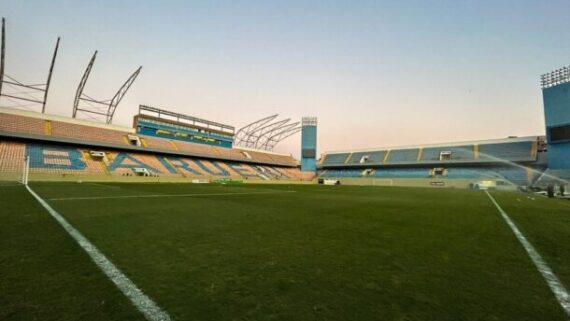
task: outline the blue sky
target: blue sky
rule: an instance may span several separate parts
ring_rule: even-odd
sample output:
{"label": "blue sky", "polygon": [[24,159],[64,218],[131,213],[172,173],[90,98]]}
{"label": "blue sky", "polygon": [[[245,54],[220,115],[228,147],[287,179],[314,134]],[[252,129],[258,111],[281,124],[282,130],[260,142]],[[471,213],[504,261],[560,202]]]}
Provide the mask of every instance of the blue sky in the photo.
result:
{"label": "blue sky", "polygon": [[[309,114],[319,117],[319,151],[469,140],[544,133],[541,94],[539,86],[539,75],[570,63],[570,1],[562,1],[200,1],[49,1],[3,0],[0,4],[0,14],[8,19],[7,73],[21,80],[36,82],[44,81],[56,36],[61,35],[62,41],[47,109],[48,113],[70,115],[75,90],[93,50],[100,51],[85,92],[100,98],[110,98],[114,92],[139,65],[143,65],[142,73],[119,107],[114,123],[128,126],[141,103],[238,126],[274,113],[297,119]],[[298,135],[281,144],[277,150],[298,154],[300,139]]]}

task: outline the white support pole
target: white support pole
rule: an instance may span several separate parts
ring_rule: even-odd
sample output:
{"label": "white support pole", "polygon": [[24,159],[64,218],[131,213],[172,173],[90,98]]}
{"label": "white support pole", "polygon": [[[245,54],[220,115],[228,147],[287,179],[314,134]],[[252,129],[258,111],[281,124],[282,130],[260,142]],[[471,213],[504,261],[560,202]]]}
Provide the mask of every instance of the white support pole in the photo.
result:
{"label": "white support pole", "polygon": [[27,159],[26,169],[27,168],[26,174],[27,172],[26,177],[26,185],[27,185],[29,180],[30,166],[30,157],[28,155]]}
{"label": "white support pole", "polygon": [[25,181],[26,165],[26,158],[24,158],[22,164],[22,170],[21,183],[25,185],[26,184]]}
{"label": "white support pole", "polygon": [[30,158],[31,157],[27,156],[25,161],[24,170],[24,185],[28,185],[29,174],[29,170]]}

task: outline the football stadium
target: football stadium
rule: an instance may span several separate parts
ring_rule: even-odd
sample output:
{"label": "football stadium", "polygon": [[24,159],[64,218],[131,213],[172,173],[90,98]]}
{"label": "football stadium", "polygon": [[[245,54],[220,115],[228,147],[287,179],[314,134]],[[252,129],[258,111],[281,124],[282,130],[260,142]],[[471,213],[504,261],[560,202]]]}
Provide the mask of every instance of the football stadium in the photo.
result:
{"label": "football stadium", "polygon": [[[544,132],[529,136],[382,147],[382,141],[370,141],[370,147],[328,151],[319,149],[319,115],[308,115],[297,120],[268,116],[239,128],[224,119],[204,119],[164,106],[150,106],[140,102],[129,126],[113,124],[115,113],[143,70],[138,67],[111,99],[101,99],[85,94],[98,52],[93,53],[66,114],[52,113],[48,105],[52,75],[57,78],[59,37],[51,61],[47,82],[39,85],[20,81],[6,73],[9,25],[2,19],[2,59],[0,67],[0,320],[521,320],[569,320],[570,314],[570,204],[567,190],[570,179],[570,66],[548,71],[535,77],[544,102],[536,107],[544,113]],[[286,139],[300,141],[300,151],[276,152],[273,147]],[[32,104],[33,108],[18,108],[18,102]]]}

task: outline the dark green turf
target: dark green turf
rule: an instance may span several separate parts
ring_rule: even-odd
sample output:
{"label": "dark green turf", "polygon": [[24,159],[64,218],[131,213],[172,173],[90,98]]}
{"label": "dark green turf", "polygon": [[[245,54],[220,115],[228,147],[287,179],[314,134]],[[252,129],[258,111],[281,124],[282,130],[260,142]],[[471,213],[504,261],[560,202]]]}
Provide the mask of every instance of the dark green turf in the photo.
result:
{"label": "dark green turf", "polygon": [[557,275],[567,286],[570,286],[570,201],[554,199],[549,199],[544,197],[514,193],[500,193],[494,192],[495,197],[502,207],[511,217],[530,242],[535,246]]}
{"label": "dark green turf", "polygon": [[0,187],[0,320],[42,320],[145,320],[132,305],[98,269],[90,259],[66,233],[47,213],[22,186]]}
{"label": "dark green turf", "polygon": [[[566,320],[566,316],[521,246],[483,192],[460,190],[331,186],[225,186],[162,184],[51,184],[32,184],[35,190],[63,215],[176,320]],[[88,275],[69,273],[68,280],[44,280],[44,291],[57,291],[61,310],[53,311],[43,306],[41,292],[29,297],[48,318],[66,320],[57,316],[91,311],[92,305],[77,302],[90,302],[102,294],[115,298],[121,295],[104,278],[57,225],[22,191],[0,189],[2,199],[9,193],[10,200],[27,199],[27,205],[12,204],[2,217],[2,227],[7,220],[10,234],[2,237],[2,252],[9,241],[13,258],[21,256],[34,257],[40,264],[23,271],[13,271],[18,265],[7,265],[3,255],[2,268],[12,274],[29,276],[30,283],[46,269],[65,271],[69,265],[86,266]],[[536,245],[563,280],[568,280],[568,244],[561,245],[568,233],[568,226],[534,218],[532,212],[516,213],[516,194],[501,194],[496,198],[530,238]],[[119,195],[251,192],[269,190],[297,191],[274,194],[55,201],[50,198]],[[15,216],[23,206],[33,208],[35,217],[43,222],[35,231],[33,238],[61,238],[64,245],[51,242],[48,249],[25,246],[25,229],[18,229],[26,220]],[[15,278],[8,278],[11,295],[0,294],[1,303],[12,307],[14,319],[24,315],[26,308],[18,305],[25,295],[15,295],[23,285]],[[135,308],[125,310],[124,299],[114,299],[119,307],[108,310],[107,320],[126,320]],[[542,208],[559,208],[556,216],[562,221],[566,204],[540,200]],[[96,314],[85,313],[85,319],[99,319]],[[82,291],[92,287],[102,292]]]}

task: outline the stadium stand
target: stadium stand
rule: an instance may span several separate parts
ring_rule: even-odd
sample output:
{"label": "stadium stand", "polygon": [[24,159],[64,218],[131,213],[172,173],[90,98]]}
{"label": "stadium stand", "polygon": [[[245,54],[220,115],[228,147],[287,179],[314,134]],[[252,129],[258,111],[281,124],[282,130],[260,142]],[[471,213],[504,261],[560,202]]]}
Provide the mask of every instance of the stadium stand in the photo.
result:
{"label": "stadium stand", "polygon": [[375,171],[371,176],[375,177],[388,178],[429,178],[429,170],[425,169],[417,168],[406,168],[404,169],[391,169]]}
{"label": "stadium stand", "polygon": [[327,170],[320,175],[320,177],[360,177],[362,172],[362,170],[352,169],[329,169],[331,170]]}
{"label": "stadium stand", "polygon": [[352,153],[347,163],[345,164],[378,164],[383,162],[385,157],[386,151],[375,151],[373,152],[360,152]]}
{"label": "stadium stand", "polygon": [[[474,146],[464,145],[466,146],[454,146],[446,148],[447,147],[439,147],[423,148],[421,154],[421,161],[427,162],[432,161],[442,161],[447,160],[451,161],[460,160],[474,160]],[[442,159],[442,155],[449,155],[449,159]]]}
{"label": "stadium stand", "polygon": [[470,178],[474,179],[493,178],[499,177],[492,171],[487,171],[477,168],[448,168],[445,176],[448,178]]}
{"label": "stadium stand", "polygon": [[175,141],[168,139],[164,139],[147,136],[141,135],[139,135],[139,136],[141,140],[141,144],[142,146],[150,148],[163,150],[168,151],[175,151],[179,150],[179,148]]}
{"label": "stadium stand", "polygon": [[[5,108],[0,108],[0,136],[15,138],[35,139],[89,145],[100,147],[123,148],[135,149],[141,151],[176,153],[185,156],[190,156],[269,165],[297,166],[297,161],[290,155],[279,154],[270,152],[254,151],[245,151],[234,148],[227,148],[136,134],[133,128],[129,128],[61,117],[21,111]],[[134,137],[140,144],[132,142]]]}
{"label": "stadium stand", "polygon": [[532,156],[533,145],[536,142],[528,141],[524,142],[504,143],[486,144],[479,145],[479,159],[483,159],[517,161],[529,161],[534,160]]}
{"label": "stadium stand", "polygon": [[298,167],[298,162],[290,155],[254,150],[222,147],[160,137],[137,134],[134,128],[130,128],[31,112],[10,109],[0,107],[0,175],[0,179],[7,177],[6,173],[22,172],[24,157],[29,156],[31,174],[38,178],[60,178],[64,177],[85,178],[105,177],[112,180],[118,180],[126,176],[146,176],[162,178],[191,179],[282,180],[312,180],[315,173],[302,173]]}
{"label": "stadium stand", "polygon": [[391,150],[388,157],[387,162],[390,163],[410,163],[415,162],[417,161],[418,149],[402,149],[400,150]]}
{"label": "stadium stand", "polygon": [[338,154],[325,154],[324,159],[322,163],[322,165],[341,165],[345,163],[350,154],[348,153],[340,153]]}
{"label": "stadium stand", "polygon": [[396,148],[381,148],[374,150],[333,152],[323,155],[319,168],[319,177],[326,178],[377,178],[430,180],[451,179],[474,180],[500,180],[512,185],[529,186],[538,179],[538,175],[545,165],[545,157],[538,150],[539,145],[544,141],[544,137],[531,136],[527,137],[482,141],[466,143],[456,143]]}
{"label": "stadium stand", "polygon": [[532,169],[512,168],[499,168],[495,169],[496,173],[506,180],[516,185],[526,186],[532,184],[538,177],[535,170],[534,172]]}
{"label": "stadium stand", "polygon": [[516,139],[481,141],[460,145],[448,144],[433,146],[420,146],[416,147],[383,149],[365,151],[343,152],[332,152],[323,155],[323,160],[320,165],[325,167],[329,165],[333,166],[356,165],[366,166],[368,164],[374,165],[385,164],[426,164],[453,163],[457,162],[466,163],[478,162],[533,161],[537,161],[537,136]]}
{"label": "stadium stand", "polygon": [[0,130],[8,132],[12,132],[43,135],[46,134],[45,125],[45,121],[41,119],[21,116],[19,115],[4,113],[0,113]]}
{"label": "stadium stand", "polygon": [[35,174],[56,175],[73,175],[84,178],[92,176],[135,176],[141,174],[145,176],[214,179],[220,178],[266,180],[304,180],[313,178],[301,173],[299,169],[295,167],[289,168],[276,166],[254,165],[235,162],[222,161],[148,153],[136,153],[120,151],[97,151],[66,145],[1,141],[0,146],[0,172],[16,172],[22,169],[22,161],[26,155],[30,158],[30,173]]}
{"label": "stadium stand", "polygon": [[368,176],[363,170],[357,169],[332,169],[323,171],[319,177],[328,178],[356,178],[360,177],[402,179],[422,179],[435,178],[458,179],[500,179],[515,185],[526,186],[531,184],[537,179],[538,175],[533,172],[526,169],[516,168],[499,167],[467,168],[460,167],[446,169],[442,175],[433,175],[433,169],[425,168],[386,168],[378,170],[373,170]]}
{"label": "stadium stand", "polygon": [[127,139],[128,132],[124,132],[113,130],[87,126],[76,124],[57,121],[51,121],[51,136],[75,139],[89,141],[106,142],[119,145],[129,145],[128,138]]}

